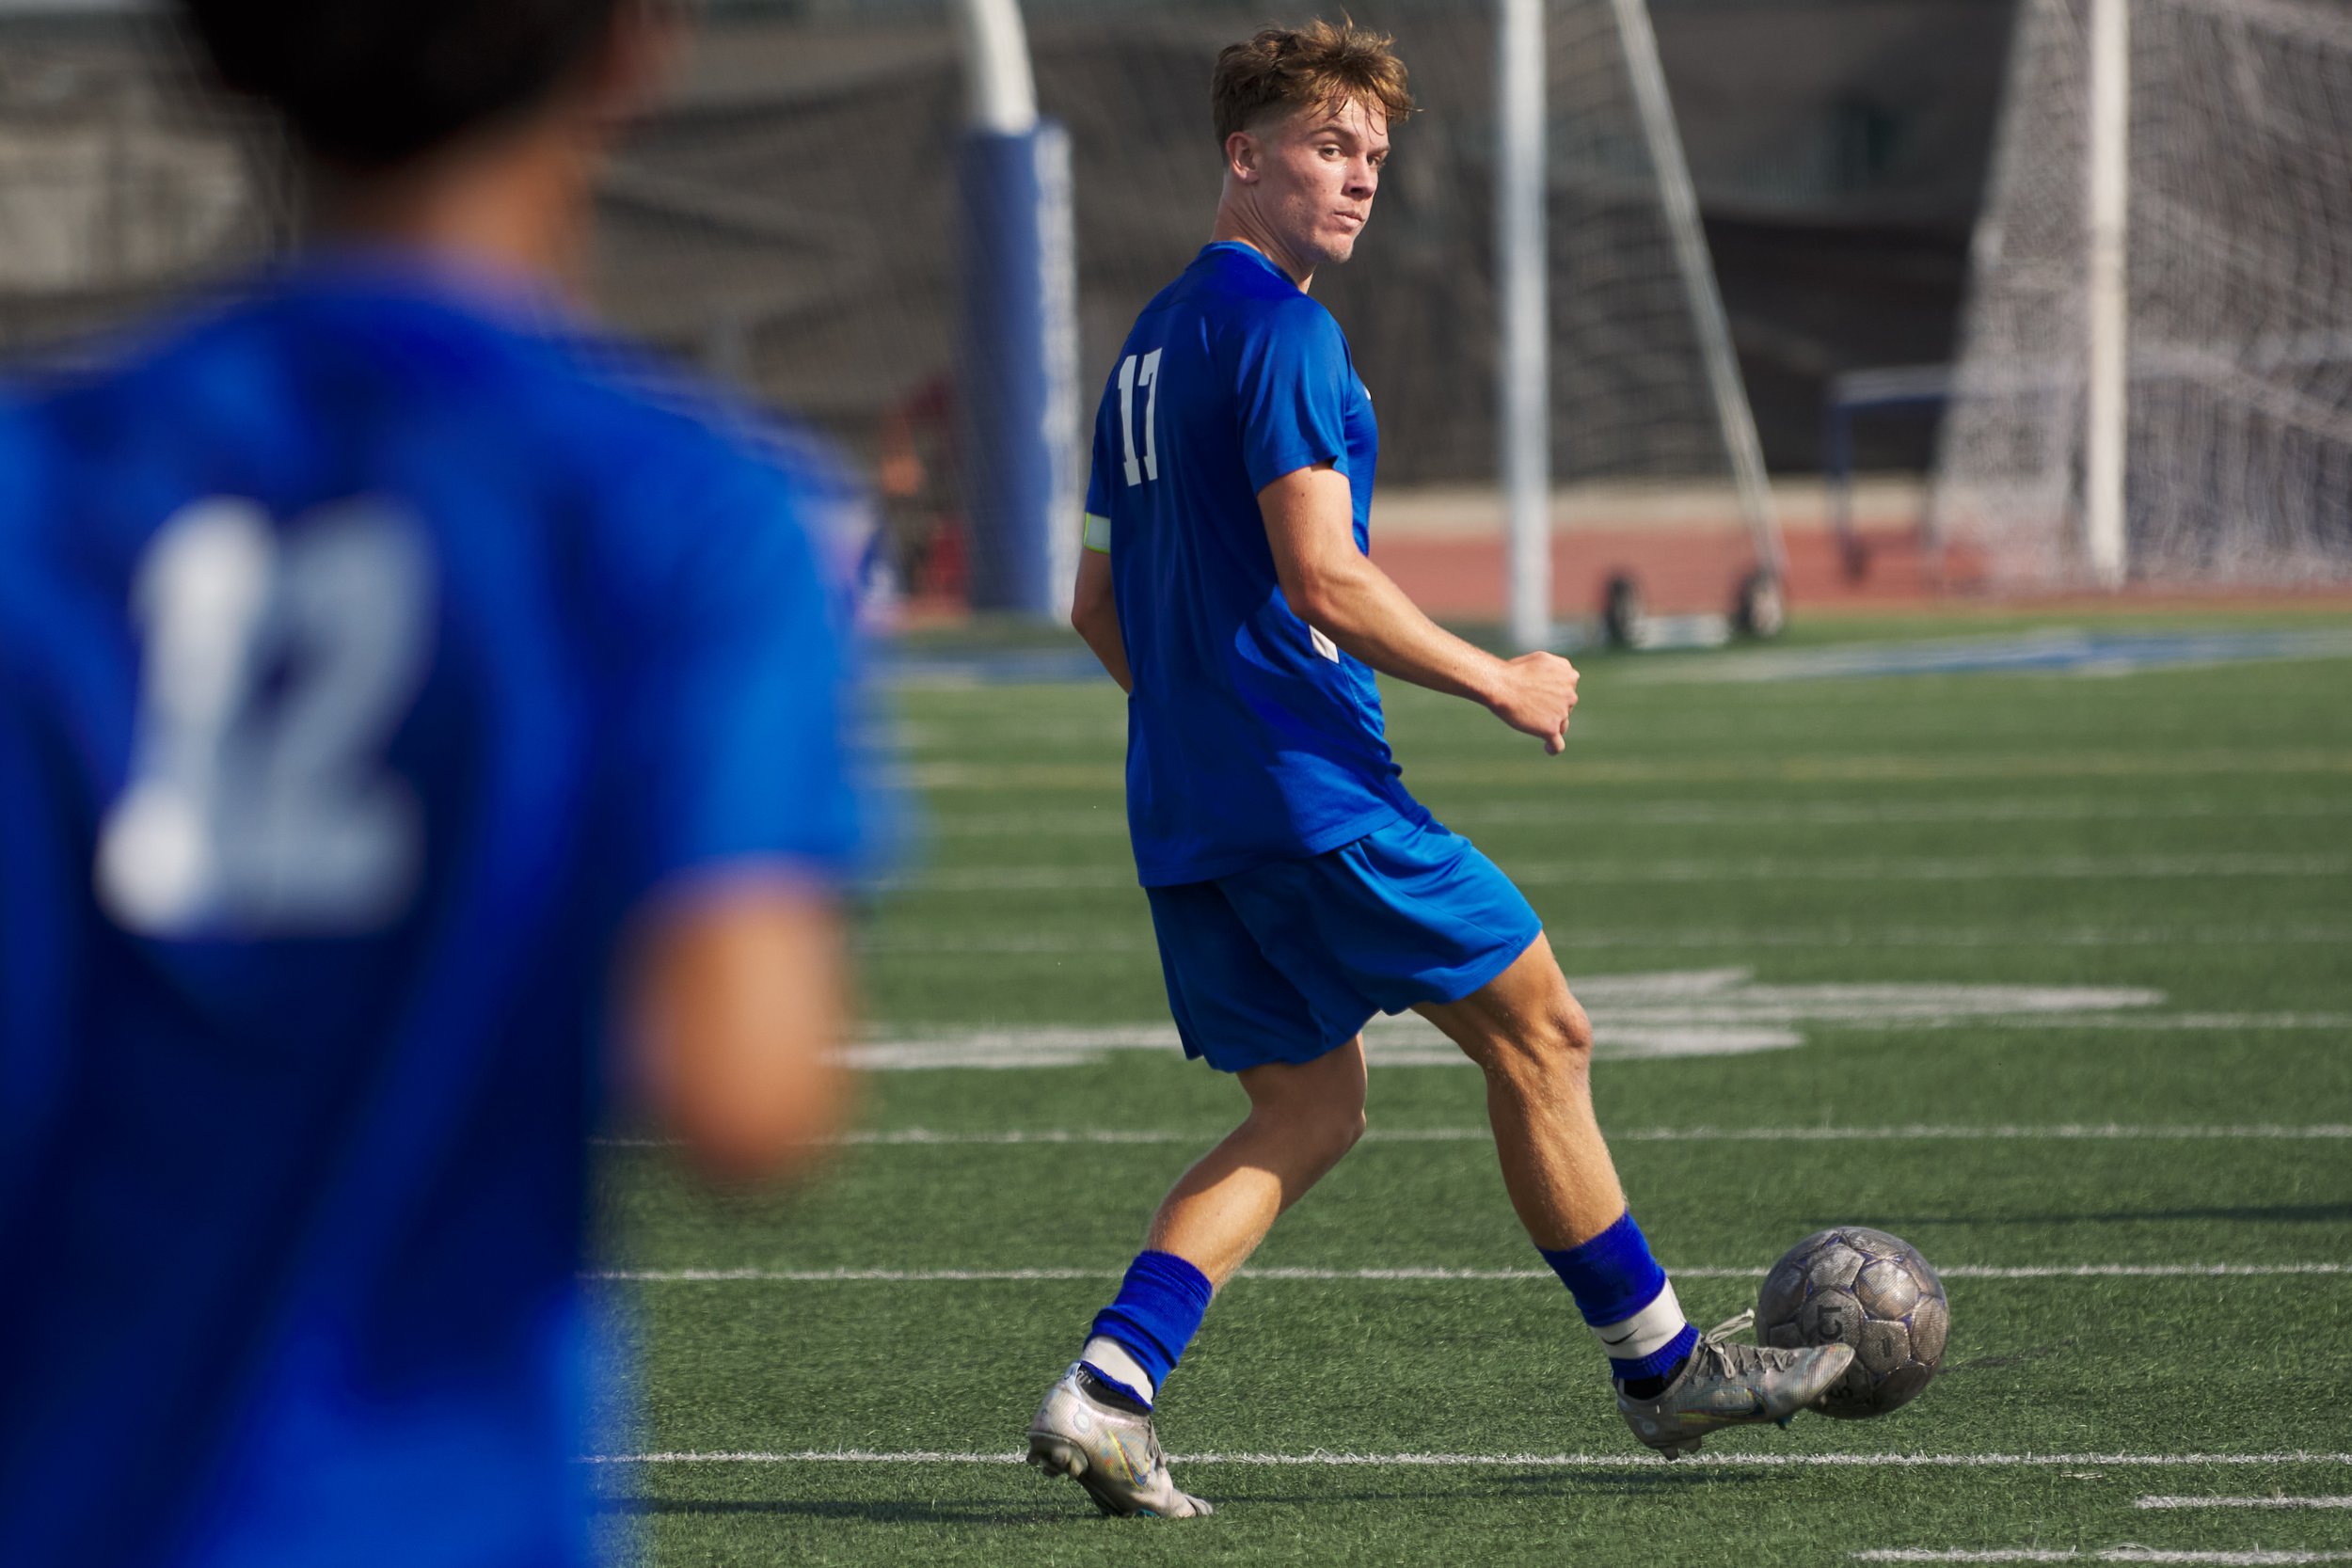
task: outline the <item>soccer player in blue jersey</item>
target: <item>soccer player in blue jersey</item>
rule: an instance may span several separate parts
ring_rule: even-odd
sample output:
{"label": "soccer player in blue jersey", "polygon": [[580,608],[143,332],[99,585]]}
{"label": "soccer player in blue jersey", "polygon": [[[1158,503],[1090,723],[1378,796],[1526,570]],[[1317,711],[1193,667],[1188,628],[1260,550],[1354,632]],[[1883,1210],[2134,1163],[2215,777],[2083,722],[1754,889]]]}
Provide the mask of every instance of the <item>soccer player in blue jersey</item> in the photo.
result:
{"label": "soccer player in blue jersey", "polygon": [[840,608],[814,534],[847,495],[829,465],[593,335],[567,305],[602,141],[656,74],[675,24],[641,0],[186,0],[187,17],[229,84],[273,107],[306,158],[320,240],[292,267],[143,329],[103,364],[0,395],[0,1560],[15,1568],[557,1568],[588,1560],[588,1328],[581,1290],[587,1148],[609,1064],[637,1082],[692,1151],[723,1174],[782,1171],[835,1122],[844,982],[834,898],[862,836],[843,732],[850,697]]}
{"label": "soccer player in blue jersey", "polygon": [[1345,261],[1371,211],[1393,124],[1412,110],[1404,70],[1382,37],[1322,23],[1262,33],[1220,54],[1212,96],[1225,171],[1212,244],[1144,309],[1123,346],[1094,426],[1092,478],[1073,622],[1130,698],[1127,783],[1131,832],[1185,1052],[1237,1076],[1250,1102],[1247,1119],[1183,1176],[1158,1210],[1143,1250],[1030,1426],[1031,1463],[1079,1481],[1106,1513],[1186,1516],[1209,1508],[1173,1485],[1152,1423],[1152,1406],[1211,1302],[1284,1211],[1346,1153],[1364,1129],[1365,1064],[1359,1031],[1372,1014],[1415,1008],[1485,1069],[1490,1116],[1510,1201],[1608,1357],[1621,1412],[1639,1440],[1673,1458],[1727,1425],[1784,1419],[1820,1396],[1847,1368],[1849,1349],[1765,1350],[1697,1336],[1629,1211],[1588,1097],[1590,1032],[1532,909],[1489,860],[1437,822],[1407,794],[1385,739],[1375,672],[1471,700],[1559,753],[1576,698],[1577,672],[1549,652],[1501,660],[1445,632],[1421,613],[1366,554],[1377,441],[1372,404],[1336,322],[1307,292],[1318,268]]}

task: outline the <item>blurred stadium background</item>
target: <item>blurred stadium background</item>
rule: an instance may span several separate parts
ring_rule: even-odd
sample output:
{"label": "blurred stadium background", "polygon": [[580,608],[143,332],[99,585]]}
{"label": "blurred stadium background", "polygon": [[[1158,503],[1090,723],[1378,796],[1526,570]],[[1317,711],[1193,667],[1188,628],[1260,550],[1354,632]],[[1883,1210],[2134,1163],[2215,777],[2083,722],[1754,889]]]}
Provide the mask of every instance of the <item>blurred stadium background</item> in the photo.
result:
{"label": "blurred stadium background", "polygon": [[[2352,736],[2342,694],[2352,665],[2352,9],[2338,0],[2129,0],[2124,593],[2105,593],[2089,541],[2093,252],[2092,0],[1650,0],[1648,12],[1790,576],[1789,645],[1713,657],[1590,660],[1569,753],[1552,762],[1466,705],[1391,687],[1388,713],[1414,790],[1526,885],[1599,1033],[1605,1126],[1701,1322],[1743,1307],[1773,1254],[1828,1223],[1897,1230],[1946,1271],[1956,1327],[1939,1383],[1897,1418],[1724,1439],[1670,1471],[1633,1452],[1499,1193],[1475,1074],[1409,1017],[1373,1027],[1372,1138],[1277,1233],[1211,1321],[1164,1431],[1221,1514],[1194,1535],[1121,1531],[1122,1561],[1541,1561],[1622,1559],[1815,1564],[1877,1550],[1930,1560],[2342,1561],[2351,1322]],[[592,1478],[617,1554],[660,1562],[1099,1561],[1104,1537],[1005,1451],[1167,1179],[1232,1120],[1232,1086],[1179,1062],[1122,830],[1120,699],[1066,633],[973,618],[976,417],[1004,393],[971,369],[965,44],[946,0],[714,1],[681,83],[604,185],[595,297],[623,327],[830,431],[871,483],[903,595],[893,736],[929,816],[926,853],[859,915],[868,1107],[829,1182],[793,1199],[708,1194],[647,1128],[621,1127],[604,1152],[601,1247],[643,1368]],[[1545,0],[1551,611],[1572,627],[1629,564],[1658,608],[1720,610],[1754,547],[1615,0]],[[1318,279],[1378,401],[1384,439],[1375,551],[1424,604],[1466,628],[1498,628],[1508,604],[1497,204],[1499,0],[1356,0],[1357,19],[1396,32],[1422,101],[1355,264]],[[170,290],[231,274],[296,229],[273,148],[183,82],[155,24],[105,0],[0,0],[0,359],[68,359]],[[1132,314],[1203,241],[1216,181],[1204,87],[1217,44],[1312,6],[1199,0],[1025,0],[1038,108],[1070,138],[1076,396],[1055,415],[1071,443]]]}
{"label": "blurred stadium background", "polygon": [[[1964,590],[2080,588],[2081,403],[2089,0],[1657,0],[1649,10],[1705,237],[1802,610]],[[958,205],[970,99],[954,7],[940,0],[713,0],[681,82],[604,184],[596,300],[623,327],[832,431],[872,480],[913,620],[953,620],[1014,522],[987,515],[989,378],[960,347],[971,217]],[[2149,309],[2131,460],[2150,467],[2188,436],[2210,455],[2134,486],[2141,580],[2329,580],[2352,562],[2352,250],[2343,145],[2352,130],[2352,26],[2332,4],[2167,0],[2137,7],[2133,299]],[[1661,202],[1658,147],[1644,140],[1618,17],[1610,0],[1544,0],[1554,613],[1573,626],[1613,567],[1638,563],[1652,607],[1718,609],[1753,553]],[[1505,602],[1504,491],[1499,476],[1496,3],[1390,0],[1356,11],[1397,35],[1427,114],[1410,129],[1357,263],[1318,281],[1380,403],[1384,439],[1377,547],[1424,603],[1455,620],[1499,621]],[[0,354],[60,353],[171,288],[223,274],[290,233],[285,181],[225,110],[154,70],[173,51],[143,9],[113,0],[8,0],[0,6]],[[1210,0],[1028,0],[1022,12],[1041,112],[1068,130],[1074,214],[1076,387],[1050,414],[1075,434],[1133,310],[1198,248],[1216,178],[1202,87],[1216,45],[1285,8]],[[2219,515],[2273,507],[2297,541],[2285,553],[2200,547]],[[2163,356],[2225,360],[2205,402]],[[1960,416],[1944,419],[1963,346],[1974,344]],[[2180,215],[2206,203],[2202,248],[2178,240]],[[1931,519],[1955,551],[1921,550]],[[1947,484],[1930,504],[1941,437]]]}

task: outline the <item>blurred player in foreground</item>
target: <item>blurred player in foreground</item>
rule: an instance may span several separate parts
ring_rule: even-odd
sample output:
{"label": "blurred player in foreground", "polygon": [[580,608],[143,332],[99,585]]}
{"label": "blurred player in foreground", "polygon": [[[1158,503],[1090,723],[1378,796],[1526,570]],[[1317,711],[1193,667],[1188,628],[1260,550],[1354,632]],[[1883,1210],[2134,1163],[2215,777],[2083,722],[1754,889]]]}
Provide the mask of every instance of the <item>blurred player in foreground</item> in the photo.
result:
{"label": "blurred player in foreground", "polygon": [[1382,37],[1322,23],[1264,32],[1220,54],[1212,94],[1225,172],[1212,245],[1142,311],[1101,404],[1073,623],[1130,698],[1127,786],[1130,830],[1186,1053],[1237,1075],[1251,1105],[1246,1121],[1176,1182],[1118,1293],[1030,1426],[1031,1462],[1078,1480],[1107,1513],[1188,1515],[1208,1508],[1172,1484],[1151,1421],[1152,1404],[1210,1305],[1281,1213],[1345,1154],[1363,1130],[1366,1069],[1359,1030],[1373,1014],[1414,1007],[1482,1067],[1505,1185],[1523,1226],[1566,1285],[1609,1362],[1621,1412],[1640,1441],[1673,1457],[1729,1425],[1784,1419],[1820,1396],[1851,1358],[1846,1347],[1783,1352],[1701,1338],[1685,1320],[1627,1204],[1592,1111],[1587,1077],[1591,1033],[1529,904],[1488,859],[1432,819],[1406,790],[1385,740],[1375,671],[1479,703],[1555,754],[1563,750],[1579,677],[1566,660],[1541,651],[1503,661],[1441,630],[1367,557],[1376,439],[1373,408],[1335,320],[1306,293],[1318,267],[1346,261],[1370,213],[1394,123],[1412,110],[1404,70]]}
{"label": "blurred player in foreground", "polygon": [[845,771],[846,647],[810,525],[844,497],[829,469],[699,397],[582,326],[564,300],[589,224],[589,182],[610,135],[651,91],[675,25],[640,0],[186,0],[186,16],[228,85],[275,110],[306,159],[317,239],[298,264],[148,329],[116,363],[0,401],[0,1560],[17,1568],[173,1565],[564,1565],[586,1560],[589,1340],[581,1290],[587,1140],[597,1115],[609,1009],[633,1077],[696,1156],[729,1177],[783,1172],[834,1124],[843,1091],[828,1063],[845,1006],[834,895],[861,832]]}

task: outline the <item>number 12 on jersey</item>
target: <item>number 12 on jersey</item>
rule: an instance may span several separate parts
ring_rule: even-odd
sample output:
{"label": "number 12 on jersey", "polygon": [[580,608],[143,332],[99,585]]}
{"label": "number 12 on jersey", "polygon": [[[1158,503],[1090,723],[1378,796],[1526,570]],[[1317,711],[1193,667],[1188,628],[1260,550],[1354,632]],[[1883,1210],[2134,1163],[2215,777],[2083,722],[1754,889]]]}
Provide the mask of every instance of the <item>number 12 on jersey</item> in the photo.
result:
{"label": "number 12 on jersey", "polygon": [[[1155,414],[1162,350],[1156,348],[1145,354],[1126,356],[1119,372],[1121,432],[1123,436],[1125,483],[1131,487],[1158,477],[1155,428]],[[1143,451],[1139,461],[1136,435],[1135,404],[1138,384],[1146,390],[1143,427]]]}

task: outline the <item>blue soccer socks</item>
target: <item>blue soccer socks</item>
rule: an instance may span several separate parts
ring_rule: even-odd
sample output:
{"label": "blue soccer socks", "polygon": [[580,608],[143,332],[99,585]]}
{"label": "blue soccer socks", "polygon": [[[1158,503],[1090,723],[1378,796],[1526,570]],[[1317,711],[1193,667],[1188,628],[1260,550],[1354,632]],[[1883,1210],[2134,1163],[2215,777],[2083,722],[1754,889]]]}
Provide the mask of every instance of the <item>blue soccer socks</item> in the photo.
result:
{"label": "blue soccer socks", "polygon": [[[1671,1285],[1629,1211],[1605,1230],[1576,1247],[1541,1254],[1569,1290],[1582,1317],[1609,1357],[1613,1377],[1622,1384],[1639,1386],[1670,1376],[1696,1346],[1698,1337],[1682,1314]],[[1215,1291],[1211,1282],[1196,1266],[1171,1253],[1146,1250],[1133,1259],[1115,1300],[1096,1315],[1081,1357],[1089,1372],[1148,1408],[1197,1333]]]}
{"label": "blue soccer socks", "polygon": [[1127,1271],[1116,1299],[1095,1317],[1082,1357],[1089,1371],[1149,1407],[1199,1328],[1215,1291],[1207,1276],[1187,1260],[1169,1253],[1147,1250],[1138,1254]]}
{"label": "blue soccer socks", "polygon": [[1541,1253],[1571,1292],[1581,1313],[1611,1361],[1612,1374],[1619,1383],[1631,1385],[1668,1376],[1697,1344],[1697,1336],[1681,1312],[1671,1285],[1629,1211],[1601,1233],[1573,1248]]}

